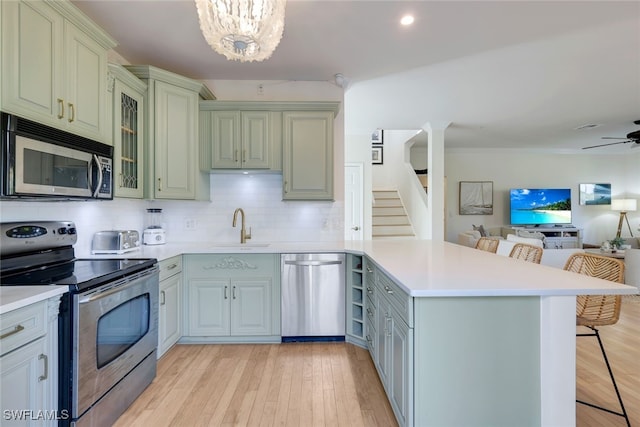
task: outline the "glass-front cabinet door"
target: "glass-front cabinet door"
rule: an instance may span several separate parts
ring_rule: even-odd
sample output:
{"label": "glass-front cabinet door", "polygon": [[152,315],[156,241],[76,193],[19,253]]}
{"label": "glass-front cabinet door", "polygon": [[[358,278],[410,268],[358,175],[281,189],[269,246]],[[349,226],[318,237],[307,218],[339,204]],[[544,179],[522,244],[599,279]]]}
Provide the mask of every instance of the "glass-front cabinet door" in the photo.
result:
{"label": "glass-front cabinet door", "polygon": [[114,77],[113,94],[113,123],[114,167],[115,171],[114,178],[114,195],[118,197],[143,198],[143,140],[144,94],[146,90],[146,84],[133,75],[129,71],[118,65],[110,64],[110,71]]}

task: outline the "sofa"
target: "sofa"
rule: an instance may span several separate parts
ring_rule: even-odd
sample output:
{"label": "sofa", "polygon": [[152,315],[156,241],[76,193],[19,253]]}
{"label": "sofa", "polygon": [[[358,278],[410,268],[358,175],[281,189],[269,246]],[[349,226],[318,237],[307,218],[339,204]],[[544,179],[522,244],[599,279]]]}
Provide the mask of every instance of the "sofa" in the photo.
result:
{"label": "sofa", "polygon": [[500,239],[505,239],[507,234],[506,231],[511,229],[503,229],[503,227],[498,227],[484,228],[482,225],[471,230],[464,231],[458,234],[458,244],[470,247],[475,248],[478,241],[481,237],[486,237]]}
{"label": "sofa", "polygon": [[[584,252],[584,250],[574,248],[572,249],[544,249],[543,252],[540,264],[562,269],[570,256],[575,253]],[[516,243],[525,243],[544,248],[543,239],[522,237],[509,234],[506,239],[500,241],[496,253],[499,255],[508,256]]]}

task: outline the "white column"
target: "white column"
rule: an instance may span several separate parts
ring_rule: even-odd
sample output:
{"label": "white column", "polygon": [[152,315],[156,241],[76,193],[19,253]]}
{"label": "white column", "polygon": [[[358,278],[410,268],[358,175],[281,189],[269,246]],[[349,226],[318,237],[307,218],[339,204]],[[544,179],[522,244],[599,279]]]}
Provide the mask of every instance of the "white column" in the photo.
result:
{"label": "white column", "polygon": [[576,322],[575,318],[576,306],[576,296],[549,296],[540,298],[540,366],[541,388],[541,426],[571,427],[575,426],[576,420]]}
{"label": "white column", "polygon": [[445,206],[446,208],[445,194],[444,141],[444,132],[451,122],[428,122],[423,126],[423,130],[427,132],[428,136],[428,193],[427,198],[430,217],[428,219],[430,226],[431,232],[428,238],[437,241],[444,241],[446,228],[445,217]]}

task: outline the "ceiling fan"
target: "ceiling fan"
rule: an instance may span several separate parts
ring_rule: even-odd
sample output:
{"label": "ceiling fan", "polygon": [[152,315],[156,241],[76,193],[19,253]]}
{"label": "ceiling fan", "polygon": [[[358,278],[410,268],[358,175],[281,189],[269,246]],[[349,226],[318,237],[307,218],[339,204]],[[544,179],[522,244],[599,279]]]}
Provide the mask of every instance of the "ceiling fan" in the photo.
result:
{"label": "ceiling fan", "polygon": [[[621,141],[603,144],[585,147],[581,149],[588,149],[606,146],[613,145],[621,144],[632,143],[634,147],[640,147],[640,130],[636,130],[627,134],[626,137],[602,137],[602,139],[613,139],[624,140]],[[633,124],[640,125],[640,120],[636,120]]]}

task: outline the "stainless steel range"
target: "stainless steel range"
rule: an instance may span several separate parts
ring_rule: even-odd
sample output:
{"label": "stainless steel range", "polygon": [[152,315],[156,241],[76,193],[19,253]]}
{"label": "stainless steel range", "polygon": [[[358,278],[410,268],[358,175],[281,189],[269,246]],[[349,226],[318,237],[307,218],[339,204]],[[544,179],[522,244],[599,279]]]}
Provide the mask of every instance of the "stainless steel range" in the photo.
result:
{"label": "stainless steel range", "polygon": [[61,299],[59,322],[59,411],[66,410],[72,417],[68,420],[61,420],[61,425],[93,426],[100,427],[112,424],[151,382],[156,375],[156,358],[158,315],[158,293],[159,271],[156,259],[75,259],[73,246],[78,238],[74,222],[33,221],[0,224],[1,285],[5,286],[18,285],[67,285],[70,290]]}

